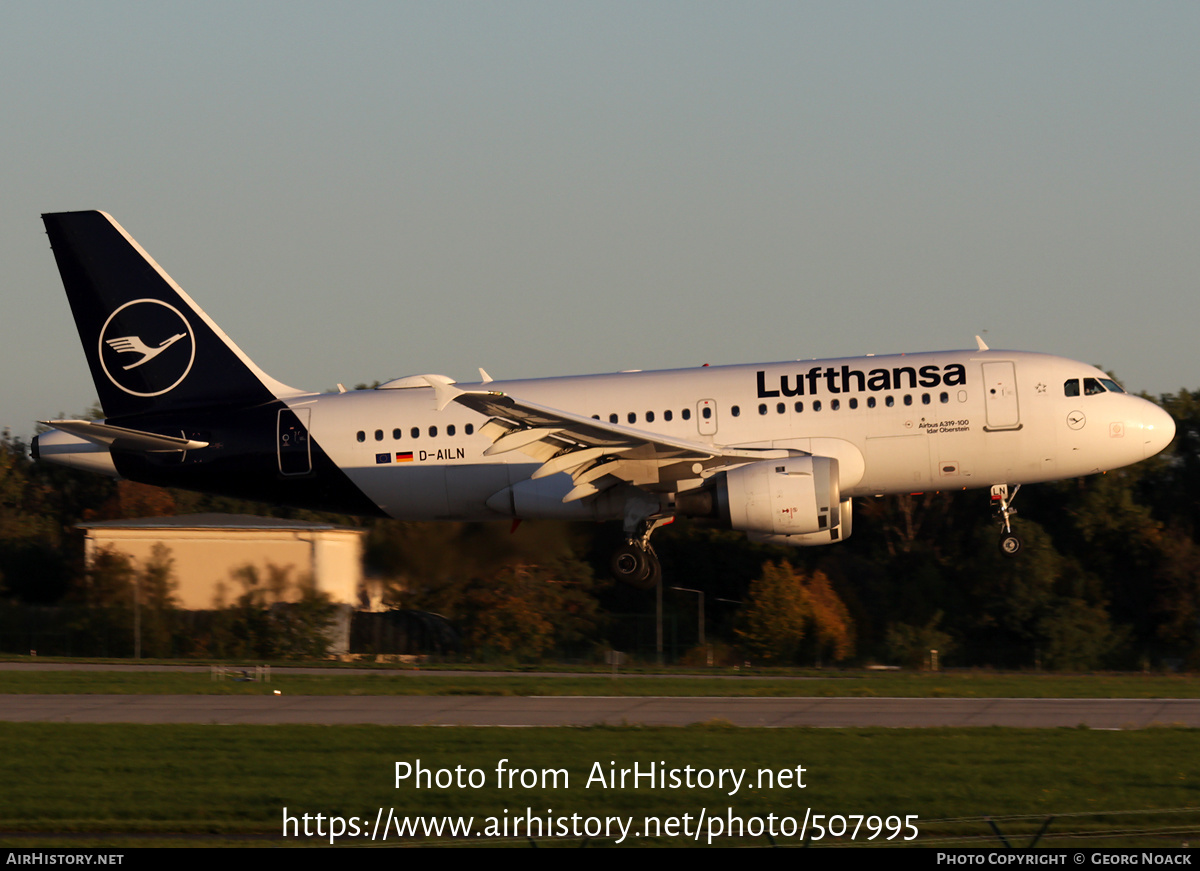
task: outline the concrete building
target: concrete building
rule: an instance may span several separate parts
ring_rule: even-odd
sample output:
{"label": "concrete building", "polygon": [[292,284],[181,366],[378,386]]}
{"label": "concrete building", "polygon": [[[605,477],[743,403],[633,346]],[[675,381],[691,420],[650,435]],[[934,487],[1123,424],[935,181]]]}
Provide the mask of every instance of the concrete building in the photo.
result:
{"label": "concrete building", "polygon": [[170,549],[180,605],[184,610],[206,610],[233,603],[244,590],[245,567],[252,566],[263,584],[273,575],[289,582],[278,593],[278,601],[294,601],[299,595],[298,583],[310,577],[318,590],[327,593],[334,602],[364,609],[372,604],[363,584],[362,541],[366,531],[323,523],[229,514],[197,514],[84,523],[78,526],[86,532],[86,553],[89,564],[98,549],[109,548],[126,555],[141,567],[152,558],[154,547],[160,544]]}

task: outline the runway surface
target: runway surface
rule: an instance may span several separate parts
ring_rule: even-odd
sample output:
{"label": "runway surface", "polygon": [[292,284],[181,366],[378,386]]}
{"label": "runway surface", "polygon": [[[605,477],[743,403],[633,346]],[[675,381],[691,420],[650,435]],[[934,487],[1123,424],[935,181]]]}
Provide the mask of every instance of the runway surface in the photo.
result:
{"label": "runway surface", "polygon": [[[551,671],[495,671],[464,669],[397,668],[309,667],[288,665],[272,667],[274,675],[381,676],[414,678],[431,677],[514,677],[555,678],[610,677],[608,673]],[[148,673],[156,672],[210,673],[213,667],[209,665],[154,665],[107,663],[62,663],[0,662],[0,671],[43,672],[59,672],[63,671]],[[698,673],[678,674],[619,672],[621,679],[660,679],[668,677],[673,680],[790,681],[808,681],[838,679],[836,675],[794,675],[704,674]],[[253,671],[254,666],[227,666],[227,673],[232,674],[248,670]]]}
{"label": "runway surface", "polygon": [[620,697],[369,696],[278,696],[269,691],[261,696],[166,695],[0,695],[0,720],[19,722],[384,725],[483,726],[514,727],[616,725],[626,724],[680,726],[714,721],[749,727],[982,727],[993,726],[1043,728],[1084,726],[1096,729],[1135,729],[1156,726],[1200,727],[1200,699],[1029,699]]}

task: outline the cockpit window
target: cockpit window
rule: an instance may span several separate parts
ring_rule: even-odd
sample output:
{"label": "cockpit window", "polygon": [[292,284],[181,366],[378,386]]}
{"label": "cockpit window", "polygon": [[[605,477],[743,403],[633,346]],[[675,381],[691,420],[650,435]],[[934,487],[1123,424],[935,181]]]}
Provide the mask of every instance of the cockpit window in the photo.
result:
{"label": "cockpit window", "polygon": [[1105,378],[1098,379],[1104,387],[1106,387],[1109,392],[1120,393],[1125,393],[1122,387],[1113,380]]}
{"label": "cockpit window", "polygon": [[1068,397],[1080,396],[1080,387],[1078,379],[1069,379],[1064,384],[1064,395]]}
{"label": "cockpit window", "polygon": [[1084,378],[1084,391],[1085,395],[1094,395],[1106,392],[1105,389],[1097,379],[1093,378]]}

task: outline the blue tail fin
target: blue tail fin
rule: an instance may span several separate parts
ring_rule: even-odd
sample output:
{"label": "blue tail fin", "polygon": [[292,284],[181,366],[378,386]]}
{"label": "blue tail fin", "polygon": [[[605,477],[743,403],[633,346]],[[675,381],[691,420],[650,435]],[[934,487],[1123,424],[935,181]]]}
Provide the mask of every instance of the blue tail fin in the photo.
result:
{"label": "blue tail fin", "polygon": [[98,211],[42,215],[105,416],[113,418],[179,409],[221,405],[255,405],[298,392],[265,375],[109,215]]}

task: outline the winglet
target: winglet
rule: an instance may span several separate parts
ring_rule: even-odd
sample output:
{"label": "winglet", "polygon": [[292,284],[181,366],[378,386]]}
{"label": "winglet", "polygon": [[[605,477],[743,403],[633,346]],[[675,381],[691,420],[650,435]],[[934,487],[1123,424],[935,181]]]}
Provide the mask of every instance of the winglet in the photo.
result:
{"label": "winglet", "polygon": [[975,337],[977,344],[977,349],[980,351],[985,351],[990,350],[986,343],[982,339],[978,334]]}
{"label": "winglet", "polygon": [[458,396],[465,392],[454,386],[454,381],[446,376],[438,375],[423,375],[424,379],[434,391],[437,411],[441,411]]}
{"label": "winglet", "polygon": [[477,367],[480,374],[482,383],[491,383],[494,379],[481,367]]}

